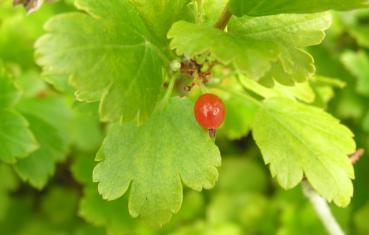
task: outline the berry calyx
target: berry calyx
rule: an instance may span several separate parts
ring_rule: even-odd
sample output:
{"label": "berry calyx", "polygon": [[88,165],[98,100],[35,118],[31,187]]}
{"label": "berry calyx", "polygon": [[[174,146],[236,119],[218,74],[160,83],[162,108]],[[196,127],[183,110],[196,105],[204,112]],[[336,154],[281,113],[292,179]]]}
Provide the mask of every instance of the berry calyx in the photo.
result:
{"label": "berry calyx", "polygon": [[194,114],[197,121],[204,128],[215,131],[214,130],[220,127],[220,126],[223,122],[225,117],[225,107],[223,102],[218,96],[211,94],[208,93],[201,95],[197,100],[194,107]]}

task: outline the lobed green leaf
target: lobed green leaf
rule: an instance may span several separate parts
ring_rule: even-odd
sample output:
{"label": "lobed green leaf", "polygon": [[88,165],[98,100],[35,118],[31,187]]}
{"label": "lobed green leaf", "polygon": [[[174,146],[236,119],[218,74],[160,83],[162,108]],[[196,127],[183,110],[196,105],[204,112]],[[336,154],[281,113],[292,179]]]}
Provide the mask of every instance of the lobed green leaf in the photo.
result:
{"label": "lobed green leaf", "polygon": [[87,102],[100,101],[100,116],[103,121],[129,121],[134,119],[145,120],[152,112],[159,98],[164,77],[163,66],[169,62],[171,54],[167,46],[168,42],[165,36],[169,28],[173,22],[182,19],[191,20],[188,4],[190,0],[162,1],[130,0],[95,1],[91,0],[76,0],[76,7],[83,12],[78,12],[63,14],[52,18],[45,26],[48,33],[38,40],[36,44],[36,52],[38,64],[42,65],[46,74],[59,75],[71,75],[70,82],[76,89],[76,100]]}
{"label": "lobed green leaf", "polygon": [[192,113],[193,105],[188,99],[172,98],[164,110],[155,112],[142,126],[138,126],[134,123],[129,123],[122,125],[116,124],[112,126],[97,156],[101,162],[95,167],[93,177],[94,181],[99,183],[98,188],[104,199],[113,200],[122,197],[130,186],[129,207],[130,214],[134,217],[140,217],[152,224],[161,225],[168,222],[173,213],[177,213],[181,206],[182,200],[182,182],[187,186],[197,191],[213,187],[217,180],[218,174],[216,167],[220,165],[220,154],[218,149],[209,137],[207,131],[203,130],[196,122]]}
{"label": "lobed green leaf", "polygon": [[351,181],[354,177],[354,169],[347,155],[354,153],[356,148],[352,132],[347,128],[339,123],[339,121],[322,110],[317,108],[298,103],[286,98],[271,98],[264,101],[262,107],[256,116],[253,128],[253,135],[256,142],[262,153],[265,163],[270,165],[270,170],[273,177],[276,177],[279,183],[283,188],[287,189],[295,187],[305,176],[315,190],[329,201],[333,201],[339,206],[347,206],[353,194],[353,186]]}
{"label": "lobed green leaf", "polygon": [[0,160],[6,163],[15,163],[19,159],[26,158],[30,153],[34,151],[38,148],[38,144],[33,134],[29,128],[29,124],[25,118],[21,115],[15,111],[3,110],[0,109],[0,141],[1,145],[0,150]]}
{"label": "lobed green leaf", "polygon": [[14,166],[15,170],[22,180],[27,181],[34,187],[39,189],[43,188],[46,184],[50,176],[54,173],[55,169],[55,164],[60,161],[64,158],[67,152],[67,145],[63,138],[55,127],[54,127],[35,116],[29,114],[25,114],[25,116],[30,123],[30,127],[38,142],[40,146],[37,150],[31,153],[27,158],[19,160]]}
{"label": "lobed green leaf", "polygon": [[17,90],[14,83],[2,68],[0,63],[0,109],[2,109],[14,106],[20,97],[21,93]]}

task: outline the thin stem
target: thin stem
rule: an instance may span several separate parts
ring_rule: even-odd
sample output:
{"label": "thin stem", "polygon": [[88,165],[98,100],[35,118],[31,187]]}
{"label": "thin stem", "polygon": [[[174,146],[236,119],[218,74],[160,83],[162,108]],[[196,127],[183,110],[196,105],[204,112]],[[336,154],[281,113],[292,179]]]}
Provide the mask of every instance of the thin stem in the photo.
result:
{"label": "thin stem", "polygon": [[246,90],[254,93],[259,96],[260,96],[264,98],[269,98],[272,93],[271,89],[269,89],[259,84],[259,83],[252,79],[244,78],[246,79],[241,79],[240,76],[241,76],[240,74],[237,78],[238,83]]}
{"label": "thin stem", "polygon": [[176,78],[177,77],[172,75],[169,82],[167,89],[167,90],[163,99],[166,103],[168,101],[172,94],[174,87],[176,79]]}
{"label": "thin stem", "polygon": [[214,25],[214,27],[220,29],[220,30],[224,30],[232,16],[232,14],[229,9],[227,5],[223,11],[223,12],[219,19],[218,20]]}
{"label": "thin stem", "polygon": [[156,108],[163,109],[168,102],[171,96],[174,89],[175,82],[176,80],[176,76],[172,75],[171,75],[167,89],[167,90],[165,94],[158,107]]}
{"label": "thin stem", "polygon": [[201,82],[200,84],[199,82],[199,87],[202,93],[203,94],[208,93],[207,87]]}
{"label": "thin stem", "polygon": [[200,89],[203,94],[208,92],[207,88],[204,84],[197,71],[195,71],[193,72],[194,82],[197,83]]}
{"label": "thin stem", "polygon": [[228,93],[245,99],[251,102],[257,106],[261,106],[262,105],[260,101],[255,98],[251,96],[246,93],[239,92],[222,87],[217,87],[216,89],[224,91]]}
{"label": "thin stem", "polygon": [[309,199],[315,210],[318,216],[322,222],[327,231],[330,235],[345,235],[345,234],[333,215],[327,202],[327,201],[317,194],[307,181],[303,181],[303,187],[304,195]]}

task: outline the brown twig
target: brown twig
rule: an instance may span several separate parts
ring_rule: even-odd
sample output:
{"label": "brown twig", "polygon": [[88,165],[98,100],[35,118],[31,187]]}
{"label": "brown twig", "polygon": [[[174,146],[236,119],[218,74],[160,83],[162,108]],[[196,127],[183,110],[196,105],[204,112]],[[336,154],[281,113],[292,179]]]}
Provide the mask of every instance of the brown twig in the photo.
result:
{"label": "brown twig", "polygon": [[218,20],[214,25],[214,27],[220,29],[220,30],[224,30],[232,16],[232,14],[229,9],[228,6],[226,6],[222,14]]}
{"label": "brown twig", "polygon": [[365,150],[362,148],[359,149],[354,153],[349,156],[350,159],[352,164],[355,164],[364,154]]}

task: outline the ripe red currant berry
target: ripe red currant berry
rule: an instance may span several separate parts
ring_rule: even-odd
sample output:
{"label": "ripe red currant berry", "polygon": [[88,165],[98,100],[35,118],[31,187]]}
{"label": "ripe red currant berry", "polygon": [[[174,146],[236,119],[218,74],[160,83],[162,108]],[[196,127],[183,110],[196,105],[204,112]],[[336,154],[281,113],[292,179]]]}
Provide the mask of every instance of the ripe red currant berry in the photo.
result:
{"label": "ripe red currant berry", "polygon": [[215,130],[223,123],[225,116],[225,107],[223,102],[218,96],[211,94],[206,93],[200,96],[197,100],[194,107],[194,111],[195,117],[198,123],[204,128],[209,129],[209,133],[211,136],[215,135]]}

